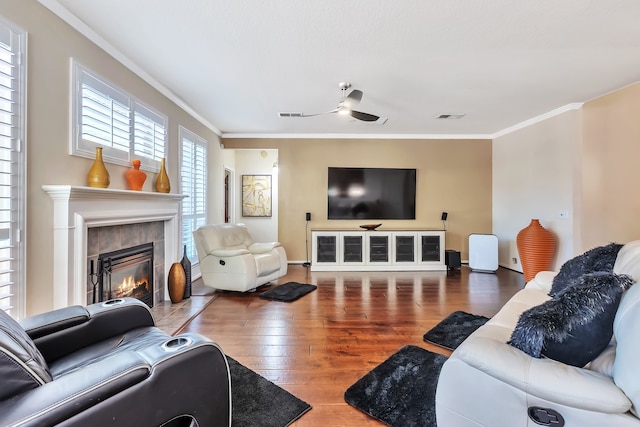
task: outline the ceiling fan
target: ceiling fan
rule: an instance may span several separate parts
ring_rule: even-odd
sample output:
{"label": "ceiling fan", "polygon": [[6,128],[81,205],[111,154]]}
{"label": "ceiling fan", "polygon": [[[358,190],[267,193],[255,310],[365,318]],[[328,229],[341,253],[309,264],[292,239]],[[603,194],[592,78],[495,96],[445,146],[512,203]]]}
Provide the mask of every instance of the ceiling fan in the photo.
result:
{"label": "ceiling fan", "polygon": [[[351,84],[346,82],[339,83],[339,87],[342,93],[342,97],[336,108],[332,110],[324,112],[311,114],[299,113],[279,113],[279,117],[310,117],[327,114],[336,113],[350,116],[358,120],[366,122],[375,122],[379,120],[380,116],[354,110],[352,109],[359,104],[363,96],[363,92],[359,90],[353,90],[347,94],[347,90],[351,87]],[[383,119],[382,123],[386,122],[386,119]]]}

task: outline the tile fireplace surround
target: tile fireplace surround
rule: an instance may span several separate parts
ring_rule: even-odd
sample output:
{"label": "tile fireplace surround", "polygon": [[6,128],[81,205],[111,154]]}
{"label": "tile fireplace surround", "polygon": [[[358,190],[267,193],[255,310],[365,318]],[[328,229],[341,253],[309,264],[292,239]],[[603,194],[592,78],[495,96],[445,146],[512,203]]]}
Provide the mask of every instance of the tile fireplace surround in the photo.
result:
{"label": "tile fireplace surround", "polygon": [[[164,278],[167,276],[172,263],[180,260],[182,253],[179,237],[179,215],[181,202],[186,195],[97,188],[59,185],[44,185],[43,189],[51,198],[54,204],[53,233],[54,255],[53,270],[53,304],[55,309],[77,304],[87,305],[87,269],[88,237],[90,228],[161,221],[164,225]],[[164,299],[168,299],[168,293],[165,285]]]}

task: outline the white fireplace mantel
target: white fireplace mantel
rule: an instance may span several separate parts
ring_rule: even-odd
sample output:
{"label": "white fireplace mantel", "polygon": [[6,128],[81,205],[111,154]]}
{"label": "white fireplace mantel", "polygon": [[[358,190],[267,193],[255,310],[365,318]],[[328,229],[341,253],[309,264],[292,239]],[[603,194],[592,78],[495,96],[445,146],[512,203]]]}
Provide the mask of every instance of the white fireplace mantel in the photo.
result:
{"label": "white fireplace mantel", "polygon": [[[172,263],[180,260],[181,254],[179,219],[180,203],[188,195],[98,188],[62,185],[45,185],[41,188],[50,196],[54,203],[53,228],[53,308],[60,308],[72,305],[86,305],[87,273],[87,237],[89,228],[116,225],[160,221],[164,221],[165,257],[165,278]],[[166,288],[164,298],[168,297]]]}

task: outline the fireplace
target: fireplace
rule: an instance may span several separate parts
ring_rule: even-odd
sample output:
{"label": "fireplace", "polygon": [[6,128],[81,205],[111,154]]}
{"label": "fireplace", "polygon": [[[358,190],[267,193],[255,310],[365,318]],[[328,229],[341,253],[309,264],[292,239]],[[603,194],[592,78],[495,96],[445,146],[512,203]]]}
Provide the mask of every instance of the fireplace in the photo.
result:
{"label": "fireplace", "polygon": [[[180,205],[186,195],[178,194],[60,185],[44,185],[43,190],[53,199],[53,242],[54,246],[53,261],[53,308],[62,308],[71,305],[87,305],[93,301],[93,286],[90,280],[90,260],[94,261],[95,269],[98,254],[154,241],[154,253],[155,303],[168,299],[168,291],[164,283],[172,263],[180,260],[182,253],[180,241],[179,217]],[[107,228],[121,229],[144,224],[153,225],[149,230],[155,235],[155,224],[159,224],[161,234],[130,242],[132,236],[145,232],[137,233],[130,230],[101,238],[97,246],[91,242],[90,235],[96,230]]]}
{"label": "fireplace", "polygon": [[93,286],[93,303],[116,298],[129,297],[136,298],[146,303],[149,307],[153,307],[154,283],[153,273],[154,269],[154,243],[147,243],[141,245],[99,254],[97,262],[97,268],[94,273],[93,261],[90,262],[90,275]]}

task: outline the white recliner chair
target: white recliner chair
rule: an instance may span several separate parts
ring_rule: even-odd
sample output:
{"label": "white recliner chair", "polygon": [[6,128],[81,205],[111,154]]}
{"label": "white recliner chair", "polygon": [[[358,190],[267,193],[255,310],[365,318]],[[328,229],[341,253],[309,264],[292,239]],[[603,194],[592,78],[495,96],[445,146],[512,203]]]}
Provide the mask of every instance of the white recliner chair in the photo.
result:
{"label": "white recliner chair", "polygon": [[216,224],[199,227],[193,234],[200,263],[200,268],[204,285],[216,289],[242,292],[254,289],[286,275],[288,266],[286,253],[280,242],[254,243],[245,225],[241,224]]}

